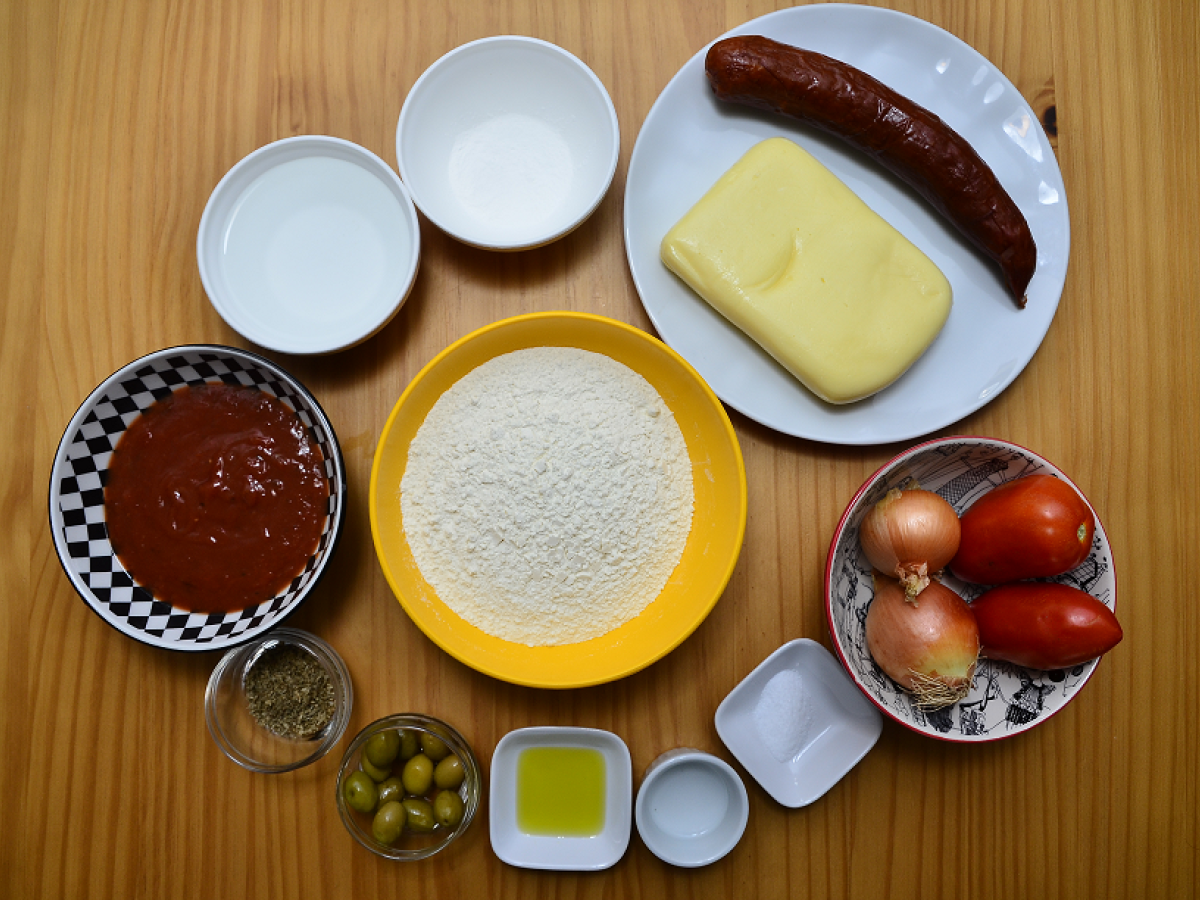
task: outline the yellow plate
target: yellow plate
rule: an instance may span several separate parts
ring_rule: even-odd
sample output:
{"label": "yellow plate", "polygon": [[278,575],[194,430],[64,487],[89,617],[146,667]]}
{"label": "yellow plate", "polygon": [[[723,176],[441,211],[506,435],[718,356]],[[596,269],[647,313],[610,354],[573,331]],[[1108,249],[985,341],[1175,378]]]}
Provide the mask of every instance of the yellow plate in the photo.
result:
{"label": "yellow plate", "polygon": [[[408,386],[394,408],[382,432],[371,472],[369,503],[372,536],[385,577],[409,616],[434,642],[460,661],[486,674],[511,683],[548,688],[572,688],[609,682],[636,672],[670,652],[698,627],[723,593],[739,556],[745,530],[748,503],[744,464],[734,431],[722,404],[690,365],[662,342],[631,326],[595,315],[556,311],[504,319],[462,338],[435,357]],[[536,346],[568,346],[602,353],[640,373],[655,387],[674,414],[686,442],[693,469],[694,507],[692,528],[680,562],[662,592],[640,615],[605,635],[583,642],[551,647],[532,647],[496,638],[471,625],[447,607],[421,575],[404,536],[399,487],[405,470],[410,443],[431,408],[445,391],[475,367],[505,353]]]}

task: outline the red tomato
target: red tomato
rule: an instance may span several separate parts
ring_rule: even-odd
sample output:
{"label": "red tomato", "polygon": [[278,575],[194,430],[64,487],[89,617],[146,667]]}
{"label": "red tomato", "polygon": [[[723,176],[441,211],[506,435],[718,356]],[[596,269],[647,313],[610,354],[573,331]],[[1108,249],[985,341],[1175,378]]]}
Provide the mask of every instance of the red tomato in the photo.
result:
{"label": "red tomato", "polygon": [[981,584],[998,584],[1027,579],[1057,576],[1073,569],[1085,560],[1090,552],[1095,526],[1094,516],[1089,506],[1069,484],[1051,475],[1033,474],[1005,483],[983,495],[960,517],[961,533],[959,548],[948,568],[963,581]]}
{"label": "red tomato", "polygon": [[1069,585],[1038,582],[1024,582],[1004,585],[987,591],[971,604],[979,630],[982,656],[1037,669],[1055,669],[1068,667],[1100,656],[1120,642],[1124,633],[1113,612],[1095,597]]}

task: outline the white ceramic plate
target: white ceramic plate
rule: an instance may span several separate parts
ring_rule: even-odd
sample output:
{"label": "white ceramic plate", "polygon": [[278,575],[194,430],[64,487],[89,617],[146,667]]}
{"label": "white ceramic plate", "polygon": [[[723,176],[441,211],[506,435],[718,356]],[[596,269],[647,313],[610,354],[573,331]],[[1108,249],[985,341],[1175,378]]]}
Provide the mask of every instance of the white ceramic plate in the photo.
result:
{"label": "white ceramic plate", "polygon": [[864,698],[828,650],[814,641],[802,638],[783,645],[750,673],[720,704],[714,717],[718,734],[734,756],[770,795],[784,806],[795,808],[813,803],[837,783],[872,749],[882,731],[882,717]]}
{"label": "white ceramic plate", "polygon": [[[497,745],[491,762],[489,804],[490,838],[493,850],[502,861],[511,865],[531,869],[577,871],[595,871],[610,868],[624,855],[630,839],[633,812],[631,756],[625,743],[617,735],[601,729],[545,726],[518,729],[505,735]],[[519,828],[517,812],[518,761],[522,752],[533,747],[589,748],[600,751],[605,761],[605,823],[600,834],[586,837],[568,837],[531,834]]]}
{"label": "white ceramic plate", "polygon": [[[934,112],[972,143],[1025,214],[1038,246],[1038,262],[1024,310],[1018,309],[996,269],[912,190],[848,145],[792,120],[716,101],[704,75],[705,46],[668,84],[646,118],[631,156],[625,196],[625,240],[630,269],[645,308],[661,338],[694,366],[726,404],[766,426],[790,435],[837,444],[869,445],[909,439],[944,427],[984,406],[1015,379],[1035,353],[1053,319],[1065,280],[1069,247],[1069,222],[1065,191],[1056,159],[1036,115],[1006,77],[974,49],[930,23],[894,11],[854,5],[824,4],[782,10],[745,23],[727,34],[760,34],[849,62]],[[832,170],[870,206],[917,245],[941,268],[953,286],[955,304],[946,326],[925,355],[896,383],[873,397],[843,407],[823,403],[670,272],[658,257],[661,238],[747,149],[771,135],[795,140]]]}

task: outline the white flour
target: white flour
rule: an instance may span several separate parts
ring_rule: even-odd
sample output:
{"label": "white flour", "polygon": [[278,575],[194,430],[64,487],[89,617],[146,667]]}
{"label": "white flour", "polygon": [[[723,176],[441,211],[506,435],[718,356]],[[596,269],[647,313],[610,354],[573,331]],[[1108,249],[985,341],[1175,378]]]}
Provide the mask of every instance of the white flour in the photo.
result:
{"label": "white flour", "polygon": [[691,466],[679,425],[655,389],[638,374],[604,355],[572,348],[543,347],[517,351],[494,359],[470,372],[439,398],[412,441],[400,492],[405,534],[420,572],[452,610],[490,635],[532,646],[575,643],[605,634],[640,613],[661,591],[679,560],[691,528],[693,493]]}

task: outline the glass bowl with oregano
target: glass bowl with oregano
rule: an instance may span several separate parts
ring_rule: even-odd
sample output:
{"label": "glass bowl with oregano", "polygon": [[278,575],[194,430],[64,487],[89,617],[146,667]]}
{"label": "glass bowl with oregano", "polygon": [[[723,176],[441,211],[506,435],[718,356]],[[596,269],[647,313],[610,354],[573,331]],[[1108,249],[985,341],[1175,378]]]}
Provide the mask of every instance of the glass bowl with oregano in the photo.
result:
{"label": "glass bowl with oregano", "polygon": [[211,674],[205,696],[205,717],[213,739],[228,757],[248,770],[265,773],[280,773],[295,770],[322,758],[343,736],[351,714],[354,699],[349,673],[342,659],[330,645],[310,633],[290,628],[278,628],[247,644],[233,649],[224,655]]}

